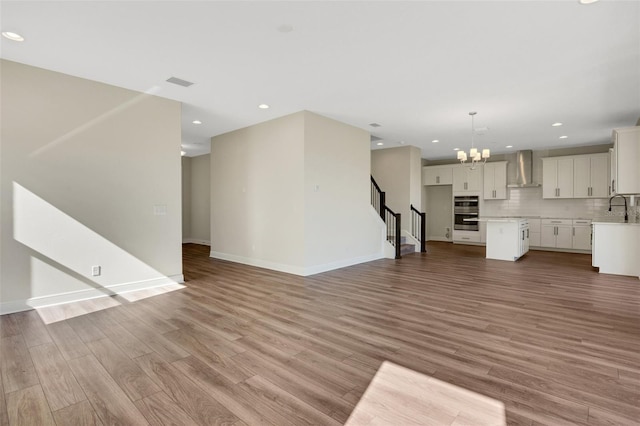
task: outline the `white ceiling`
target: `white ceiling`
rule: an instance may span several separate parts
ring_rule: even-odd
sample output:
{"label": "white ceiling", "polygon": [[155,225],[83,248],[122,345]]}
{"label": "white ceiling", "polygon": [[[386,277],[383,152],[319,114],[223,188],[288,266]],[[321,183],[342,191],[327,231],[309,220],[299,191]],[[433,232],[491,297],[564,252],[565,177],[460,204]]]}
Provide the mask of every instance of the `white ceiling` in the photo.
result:
{"label": "white ceiling", "polygon": [[[146,91],[183,102],[183,142],[190,156],[208,152],[210,137],[305,109],[360,127],[383,139],[383,148],[409,144],[421,147],[423,159],[455,158],[454,147],[469,149],[471,136],[469,111],[478,111],[475,126],[490,128],[476,139],[476,146],[490,148],[494,154],[524,149],[543,149],[608,143],[612,128],[634,126],[640,115],[640,1],[604,1],[586,6],[574,1],[445,1],[403,2],[391,1],[313,2],[115,1],[111,2],[29,1],[1,1],[1,30],[21,33],[27,39],[22,44],[2,39],[0,54],[3,58],[140,91]],[[196,83],[186,89],[164,81],[172,75]],[[271,109],[257,109],[259,103],[269,103]],[[556,120],[564,123],[563,127],[551,127]],[[191,124],[196,118],[204,123],[198,126]]]}

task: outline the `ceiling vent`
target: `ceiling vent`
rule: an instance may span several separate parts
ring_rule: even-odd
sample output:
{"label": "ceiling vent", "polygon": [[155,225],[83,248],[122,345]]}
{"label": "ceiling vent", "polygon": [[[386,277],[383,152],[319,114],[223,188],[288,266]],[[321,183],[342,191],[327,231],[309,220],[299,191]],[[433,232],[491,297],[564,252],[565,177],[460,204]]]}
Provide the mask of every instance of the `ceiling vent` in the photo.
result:
{"label": "ceiling vent", "polygon": [[376,142],[382,140],[382,138],[380,137],[378,137],[374,135],[370,135],[370,141],[372,142]]}
{"label": "ceiling vent", "polygon": [[368,125],[375,128],[380,127],[381,127],[381,125],[377,123],[371,123]]}
{"label": "ceiling vent", "polygon": [[194,84],[194,83],[175,77],[171,77],[165,81],[167,81],[167,82],[181,86],[186,87],[188,87]]}

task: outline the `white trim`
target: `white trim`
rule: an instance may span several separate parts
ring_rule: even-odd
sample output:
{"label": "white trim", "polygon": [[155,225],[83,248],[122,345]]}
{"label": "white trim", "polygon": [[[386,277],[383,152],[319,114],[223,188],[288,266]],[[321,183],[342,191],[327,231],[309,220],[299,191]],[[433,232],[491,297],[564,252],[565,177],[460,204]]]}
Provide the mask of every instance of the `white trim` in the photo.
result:
{"label": "white trim", "polygon": [[0,315],[50,306],[116,295],[138,290],[149,289],[169,284],[184,283],[184,278],[183,274],[178,274],[167,277],[163,277],[140,281],[112,285],[103,287],[99,289],[93,288],[30,298],[25,300],[20,300],[0,303]]}
{"label": "white trim", "polygon": [[257,267],[288,273],[296,275],[305,276],[305,271],[304,267],[290,265],[267,261],[261,259],[249,258],[226,253],[218,252],[212,250],[210,253],[210,257],[214,258]]}
{"label": "white trim", "polygon": [[257,259],[244,257],[220,252],[210,251],[210,257],[218,259],[277,271],[302,276],[307,276],[329,271],[362,263],[380,259],[384,257],[382,253],[377,253],[344,260],[337,261],[309,267],[302,267],[289,265]]}
{"label": "white trim", "polygon": [[316,274],[350,266],[358,264],[372,261],[384,258],[383,253],[374,253],[376,254],[367,255],[349,259],[332,262],[305,268],[306,275],[304,276]]}
{"label": "white trim", "polygon": [[437,236],[432,236],[427,238],[427,242],[430,241],[437,241],[448,242],[452,242],[452,240],[445,237]]}
{"label": "white trim", "polygon": [[210,240],[205,240],[189,238],[184,238],[182,241],[183,244],[189,243],[203,245],[207,246],[211,246],[211,244]]}

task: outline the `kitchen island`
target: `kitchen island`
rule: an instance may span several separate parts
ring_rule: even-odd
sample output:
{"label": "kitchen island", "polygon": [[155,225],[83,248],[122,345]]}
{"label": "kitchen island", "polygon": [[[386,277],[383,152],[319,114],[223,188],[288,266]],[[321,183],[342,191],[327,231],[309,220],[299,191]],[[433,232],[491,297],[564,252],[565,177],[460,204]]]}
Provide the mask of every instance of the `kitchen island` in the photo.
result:
{"label": "kitchen island", "polygon": [[528,220],[524,218],[488,218],[479,220],[486,221],[487,227],[486,254],[486,259],[491,259],[513,261],[517,260],[529,251],[529,227]]}
{"label": "kitchen island", "polygon": [[629,223],[617,221],[614,219],[601,219],[592,221],[593,229],[593,247],[592,266],[598,267],[600,273],[633,276],[640,278],[640,223]]}

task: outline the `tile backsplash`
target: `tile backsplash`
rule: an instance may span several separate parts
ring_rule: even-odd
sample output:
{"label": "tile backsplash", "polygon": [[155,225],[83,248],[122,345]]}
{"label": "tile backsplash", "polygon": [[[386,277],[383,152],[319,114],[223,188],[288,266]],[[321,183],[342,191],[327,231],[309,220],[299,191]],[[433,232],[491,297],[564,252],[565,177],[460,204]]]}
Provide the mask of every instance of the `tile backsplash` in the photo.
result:
{"label": "tile backsplash", "polygon": [[[527,188],[508,188],[508,200],[485,200],[481,216],[535,216],[555,218],[596,218],[603,217],[612,214],[608,212],[609,199],[542,199],[542,187],[531,187]],[[624,208],[613,208],[623,212]],[[621,199],[615,203],[621,203]]]}

